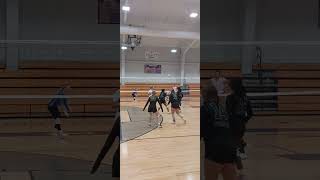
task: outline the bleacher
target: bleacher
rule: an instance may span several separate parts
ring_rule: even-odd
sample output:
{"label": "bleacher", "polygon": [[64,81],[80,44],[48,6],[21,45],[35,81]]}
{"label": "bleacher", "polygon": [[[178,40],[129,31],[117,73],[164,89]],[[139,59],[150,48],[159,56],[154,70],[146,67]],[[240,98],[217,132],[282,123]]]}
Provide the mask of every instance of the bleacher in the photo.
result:
{"label": "bleacher", "polygon": [[[257,65],[253,65],[253,73],[250,75],[241,76],[240,64],[225,64],[211,63],[209,64],[201,64],[201,84],[206,83],[206,81],[210,79],[212,74],[216,70],[220,70],[225,77],[230,79],[239,77],[243,78],[246,86],[249,93],[270,92],[292,92],[315,91],[320,91],[320,64],[262,64],[262,72]],[[291,95],[271,97],[266,97],[259,100],[258,97],[251,97],[257,115],[300,115],[305,114],[316,115],[320,114],[320,95],[315,94],[313,95]]]}
{"label": "bleacher", "polygon": [[[16,71],[8,71],[3,68],[0,71],[0,77],[1,81],[0,86],[0,96],[11,95],[55,95],[59,87],[66,82],[71,82],[72,89],[67,91],[65,95],[112,95],[119,87],[119,64],[85,62],[81,63],[77,62],[61,61],[29,61],[19,62],[19,69]],[[39,99],[26,98],[24,99],[9,99],[5,98],[0,100],[0,117],[48,117],[50,116],[47,109],[47,105],[50,99],[43,98]],[[113,116],[114,109],[111,97],[108,99],[88,98],[84,99],[78,98],[80,99],[68,99],[72,110],[72,116]]]}
{"label": "bleacher", "polygon": [[[152,87],[158,92],[158,95],[162,89],[166,89],[164,90],[168,91],[172,90],[172,87],[176,86],[180,86],[179,84],[167,83],[156,84],[144,83],[126,83],[125,85],[121,85],[120,91],[121,97],[127,97],[131,96],[133,89],[137,89],[137,91],[141,91],[143,92],[138,92],[138,96],[141,97],[147,97],[147,92],[151,86]],[[191,83],[193,84],[187,84],[188,89],[186,90],[190,92],[186,95],[188,96],[193,97],[198,97],[200,94],[200,85],[195,83]]]}

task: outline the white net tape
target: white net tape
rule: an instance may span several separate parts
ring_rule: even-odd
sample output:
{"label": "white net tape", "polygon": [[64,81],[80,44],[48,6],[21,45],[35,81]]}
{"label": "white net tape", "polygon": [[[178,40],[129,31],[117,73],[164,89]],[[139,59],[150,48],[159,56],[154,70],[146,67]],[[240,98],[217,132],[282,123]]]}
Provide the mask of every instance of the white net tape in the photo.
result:
{"label": "white net tape", "polygon": [[[301,91],[297,92],[274,92],[258,93],[247,93],[247,96],[252,97],[265,97],[270,96],[268,97],[273,96],[296,96],[300,95],[301,96],[308,95],[308,96],[312,95],[317,96],[315,95],[320,95],[320,91]],[[230,94],[221,94],[218,96],[227,96]]]}

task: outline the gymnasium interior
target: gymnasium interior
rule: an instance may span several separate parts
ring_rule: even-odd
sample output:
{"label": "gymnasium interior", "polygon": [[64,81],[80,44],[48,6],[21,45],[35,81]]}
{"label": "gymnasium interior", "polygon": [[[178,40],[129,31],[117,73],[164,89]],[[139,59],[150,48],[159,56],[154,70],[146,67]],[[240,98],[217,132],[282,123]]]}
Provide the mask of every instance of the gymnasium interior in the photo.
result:
{"label": "gymnasium interior", "polygon": [[[121,100],[121,143],[120,148],[121,162],[121,179],[146,179],[158,179],[200,179],[200,124],[199,120],[200,84],[200,6],[200,2],[194,0],[164,1],[152,0],[128,1],[121,1],[121,7],[128,7],[129,11],[122,10],[121,15],[120,31],[121,51],[121,86],[120,90]],[[147,110],[142,111],[148,99],[148,91],[151,86],[155,90],[158,97],[162,88],[170,92],[173,87],[181,87],[184,94],[181,111],[186,121],[186,125],[176,114],[176,124],[172,124],[172,118],[164,105],[161,114],[163,118],[162,128],[159,128],[157,120],[153,120],[151,126],[148,125],[149,117]],[[135,101],[131,95],[135,88],[138,93]],[[189,17],[193,13],[197,13],[196,17]],[[168,4],[172,9],[168,8]]]}
{"label": "gymnasium interior", "polygon": [[[0,75],[1,79],[0,92],[1,101],[0,106],[0,125],[1,129],[0,136],[1,149],[0,154],[0,179],[15,180],[30,180],[83,179],[88,180],[111,179],[112,151],[106,156],[97,172],[93,176],[89,173],[114,123],[115,108],[112,96],[119,88],[119,78],[120,70],[119,59],[119,24],[98,24],[98,9],[97,2],[88,0],[49,1],[33,0],[29,1],[21,0],[0,0]],[[48,104],[50,100],[65,83],[70,83],[71,89],[65,91],[71,110],[70,117],[65,117],[62,112],[62,128],[67,136],[63,141],[57,139],[52,118],[48,111]]]}
{"label": "gymnasium interior", "polygon": [[212,73],[219,70],[226,79],[242,78],[254,111],[254,117],[248,122],[245,137],[247,144],[247,159],[243,160],[244,168],[238,178],[246,180],[254,180],[313,179],[319,179],[317,168],[320,164],[319,153],[319,116],[320,112],[319,99],[320,66],[319,61],[319,36],[319,2],[315,0],[308,1],[270,0],[257,1],[253,0],[238,1],[234,0],[201,2],[202,11],[201,28],[201,86],[206,85],[212,77]]}

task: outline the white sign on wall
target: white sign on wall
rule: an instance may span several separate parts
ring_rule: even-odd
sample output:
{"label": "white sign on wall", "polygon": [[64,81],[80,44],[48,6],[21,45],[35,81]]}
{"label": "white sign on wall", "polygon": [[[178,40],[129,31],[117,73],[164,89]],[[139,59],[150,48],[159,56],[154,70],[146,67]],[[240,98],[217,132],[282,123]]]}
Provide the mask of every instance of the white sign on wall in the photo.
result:
{"label": "white sign on wall", "polygon": [[155,51],[149,50],[150,51],[145,51],[145,58],[148,59],[158,59],[160,54],[160,53]]}

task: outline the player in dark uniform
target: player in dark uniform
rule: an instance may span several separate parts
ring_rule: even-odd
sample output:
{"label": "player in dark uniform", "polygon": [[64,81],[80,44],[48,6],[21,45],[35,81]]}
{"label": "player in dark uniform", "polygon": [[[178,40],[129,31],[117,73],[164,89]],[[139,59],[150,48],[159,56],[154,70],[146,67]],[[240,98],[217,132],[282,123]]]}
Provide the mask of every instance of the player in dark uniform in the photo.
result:
{"label": "player in dark uniform", "polygon": [[231,127],[231,123],[228,117],[228,115],[224,107],[219,103],[218,92],[214,86],[211,85],[206,88],[202,90],[202,95],[204,99],[203,105],[201,105],[200,112],[200,117],[201,131],[200,135],[203,140],[205,144],[205,179],[212,180],[218,180],[218,175],[221,174],[224,180],[236,180],[236,170],[235,163],[237,158],[236,155],[236,144],[234,140]]}
{"label": "player in dark uniform", "polygon": [[158,112],[156,104],[158,103],[159,104],[162,111],[163,113],[163,109],[159,99],[156,95],[156,91],[152,91],[152,95],[148,98],[148,100],[145,105],[143,109],[143,112],[149,103],[148,110],[148,111],[150,115],[149,122],[149,126],[151,126],[152,119],[153,119],[155,115],[157,119],[157,122],[159,122],[159,126],[161,129],[162,125],[163,119],[162,115]]}
{"label": "player in dark uniform", "polygon": [[57,131],[57,136],[62,139],[64,138],[64,136],[61,125],[61,119],[60,121],[61,115],[59,109],[59,107],[62,107],[65,115],[68,117],[71,110],[68,104],[67,98],[65,96],[65,89],[69,89],[71,88],[69,84],[67,84],[60,88],[56,94],[59,97],[56,97],[50,100],[50,101],[48,104],[48,109],[50,113],[54,119],[54,127]]}
{"label": "player in dark uniform", "polygon": [[[116,110],[115,121],[110,133],[109,134],[104,145],[99,154],[92,168],[91,173],[92,174],[96,172],[105,156],[112,146],[112,145],[116,139],[116,137],[120,137],[120,123],[119,106],[120,98],[118,97],[120,92],[118,90],[114,95],[113,101],[114,101],[116,108]],[[117,149],[113,157],[112,168],[112,176],[116,178],[120,178],[120,145],[118,145]]]}
{"label": "player in dark uniform", "polygon": [[177,93],[179,98],[180,104],[180,114],[182,110],[182,103],[183,95],[181,87],[177,87]]}
{"label": "player in dark uniform", "polygon": [[230,117],[231,125],[234,137],[237,143],[238,150],[237,148],[238,158],[237,165],[239,170],[243,170],[243,166],[241,160],[242,159],[246,158],[245,152],[244,149],[246,145],[245,141],[243,139],[246,129],[246,125],[253,115],[253,114],[250,102],[247,96],[246,95],[246,91],[242,84],[242,83],[241,79],[235,79],[230,82],[231,94],[227,96],[226,103],[226,108],[228,113]]}
{"label": "player in dark uniform", "polygon": [[137,90],[135,89],[133,90],[131,95],[132,95],[134,102],[136,100],[137,94]]}
{"label": "player in dark uniform", "polygon": [[181,87],[177,87],[177,93],[179,98],[180,104],[181,107],[181,103],[183,96],[183,95]]}
{"label": "player in dark uniform", "polygon": [[176,88],[174,88],[171,92],[169,99],[169,101],[168,105],[171,104],[171,112],[173,120],[174,125],[176,123],[175,116],[175,112],[184,122],[185,124],[186,122],[186,121],[182,115],[180,114],[180,110],[181,100],[179,96],[178,92]]}
{"label": "player in dark uniform", "polygon": [[[166,108],[168,112],[169,114],[170,112],[168,106],[166,102],[166,98],[167,94],[166,95],[165,89],[162,89],[160,94],[159,97],[160,103],[164,105]],[[160,110],[160,107],[157,109]]]}

